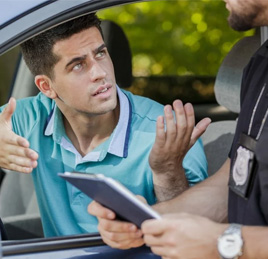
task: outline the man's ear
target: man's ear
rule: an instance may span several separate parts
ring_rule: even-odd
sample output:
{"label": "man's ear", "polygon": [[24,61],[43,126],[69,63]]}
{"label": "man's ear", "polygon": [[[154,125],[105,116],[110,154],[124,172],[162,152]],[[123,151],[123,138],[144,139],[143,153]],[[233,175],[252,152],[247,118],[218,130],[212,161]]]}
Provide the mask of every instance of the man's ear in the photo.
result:
{"label": "man's ear", "polygon": [[52,82],[50,78],[48,76],[44,75],[38,75],[36,76],[35,77],[35,83],[38,88],[43,94],[52,99],[58,98],[56,93],[52,87]]}

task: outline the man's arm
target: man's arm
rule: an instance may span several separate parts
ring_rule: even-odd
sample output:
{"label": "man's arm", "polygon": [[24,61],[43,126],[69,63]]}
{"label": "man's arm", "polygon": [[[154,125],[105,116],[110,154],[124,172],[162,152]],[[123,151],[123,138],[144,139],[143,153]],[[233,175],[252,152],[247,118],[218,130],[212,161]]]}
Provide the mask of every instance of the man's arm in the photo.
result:
{"label": "man's arm", "polygon": [[[185,104],[184,107],[180,100],[174,100],[173,105],[174,115],[173,113],[171,104],[164,107],[164,117],[160,116],[157,121],[156,134],[156,138],[150,154],[149,161],[153,174],[154,189],[158,202],[172,199],[184,191],[189,187],[182,164],[184,158],[189,149],[192,147],[197,140],[205,131],[211,121],[208,117],[202,120],[195,126],[195,120],[194,109],[190,103]],[[164,118],[165,117],[166,127],[165,129]]]}
{"label": "man's arm", "polygon": [[33,150],[29,148],[29,142],[24,138],[15,134],[12,130],[11,118],[16,108],[16,102],[14,98],[11,98],[9,102],[5,108],[0,115],[0,167],[11,170],[26,173],[30,173],[37,165],[38,154]]}

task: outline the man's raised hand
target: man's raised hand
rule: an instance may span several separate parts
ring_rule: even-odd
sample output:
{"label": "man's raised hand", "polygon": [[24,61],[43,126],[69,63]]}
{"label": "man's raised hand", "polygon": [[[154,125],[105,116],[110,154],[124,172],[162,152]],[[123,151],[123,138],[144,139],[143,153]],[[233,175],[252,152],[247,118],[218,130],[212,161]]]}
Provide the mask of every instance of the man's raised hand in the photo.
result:
{"label": "man's raised hand", "polygon": [[10,98],[9,102],[5,108],[0,115],[0,167],[11,170],[24,173],[30,173],[37,165],[38,154],[33,150],[29,148],[30,145],[27,139],[15,134],[12,130],[11,118],[16,108],[16,101],[14,98]]}
{"label": "man's raised hand", "polygon": [[175,100],[173,103],[173,107],[167,104],[164,108],[164,116],[159,116],[157,120],[156,133],[156,138],[149,157],[149,163],[153,173],[154,185],[155,191],[158,201],[161,201],[173,198],[188,188],[188,184],[186,179],[184,170],[182,164],[183,159],[188,151],[205,131],[211,121],[208,117],[201,120],[195,127],[195,116],[193,107],[190,103],[184,104],[179,100]]}

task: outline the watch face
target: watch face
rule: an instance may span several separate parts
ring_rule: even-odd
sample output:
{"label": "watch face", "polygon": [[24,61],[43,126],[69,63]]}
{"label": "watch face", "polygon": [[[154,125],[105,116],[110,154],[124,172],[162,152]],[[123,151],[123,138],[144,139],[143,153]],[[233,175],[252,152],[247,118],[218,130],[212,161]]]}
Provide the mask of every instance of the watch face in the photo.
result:
{"label": "watch face", "polygon": [[242,245],[242,241],[241,237],[237,234],[226,234],[228,235],[223,235],[220,239],[218,245],[218,249],[221,256],[225,258],[234,258],[240,254]]}

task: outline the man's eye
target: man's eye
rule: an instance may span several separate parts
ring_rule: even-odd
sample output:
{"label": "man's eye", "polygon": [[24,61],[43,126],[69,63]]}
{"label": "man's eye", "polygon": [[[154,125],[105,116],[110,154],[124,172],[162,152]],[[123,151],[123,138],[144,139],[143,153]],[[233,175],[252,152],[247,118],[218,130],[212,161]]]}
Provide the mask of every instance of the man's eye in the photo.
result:
{"label": "man's eye", "polygon": [[82,68],[82,64],[80,63],[78,64],[76,64],[73,68],[74,71],[80,70]]}
{"label": "man's eye", "polygon": [[100,50],[102,51],[99,51],[96,55],[97,58],[101,58],[102,57],[106,54],[106,51],[104,50]]}

